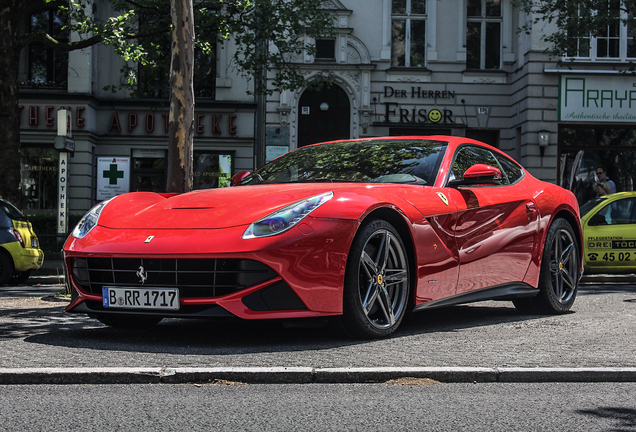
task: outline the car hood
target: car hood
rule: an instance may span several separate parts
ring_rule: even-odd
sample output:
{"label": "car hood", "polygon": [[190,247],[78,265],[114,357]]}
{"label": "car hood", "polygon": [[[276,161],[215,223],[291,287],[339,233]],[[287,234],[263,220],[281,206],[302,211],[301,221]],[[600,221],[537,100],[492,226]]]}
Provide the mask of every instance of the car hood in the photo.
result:
{"label": "car hood", "polygon": [[128,193],[115,198],[105,206],[99,220],[99,226],[116,229],[217,229],[250,224],[263,217],[279,209],[303,199],[338,189],[349,189],[361,186],[350,184],[337,184],[297,184],[242,186],[194,191],[189,193],[167,197],[153,193]]}

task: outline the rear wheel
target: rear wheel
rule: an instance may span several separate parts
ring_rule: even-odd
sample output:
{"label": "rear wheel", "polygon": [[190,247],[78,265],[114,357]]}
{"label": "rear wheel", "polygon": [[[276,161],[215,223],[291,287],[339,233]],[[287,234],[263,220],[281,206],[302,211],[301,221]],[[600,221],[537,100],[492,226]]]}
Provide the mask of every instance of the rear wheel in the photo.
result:
{"label": "rear wheel", "polygon": [[146,328],[151,327],[159,323],[164,317],[148,316],[143,316],[124,314],[111,315],[109,314],[99,314],[94,316],[97,319],[104,324],[112,327],[121,328]]}
{"label": "rear wheel", "polygon": [[14,270],[12,260],[4,253],[0,253],[0,285],[3,285],[9,282]]}
{"label": "rear wheel", "polygon": [[343,315],[340,319],[343,328],[350,336],[358,338],[379,338],[387,336],[396,330],[403,318],[407,309],[410,281],[408,256],[405,246],[395,228],[384,220],[374,220],[361,229],[354,240],[349,256],[345,278]]}
{"label": "rear wheel", "polygon": [[524,313],[533,313],[553,314],[564,313],[570,310],[576,298],[580,276],[580,270],[579,247],[577,243],[575,234],[570,224],[566,220],[559,218],[554,221],[547,234],[542,260],[539,284],[539,294],[533,298],[518,299],[513,302],[517,309]]}

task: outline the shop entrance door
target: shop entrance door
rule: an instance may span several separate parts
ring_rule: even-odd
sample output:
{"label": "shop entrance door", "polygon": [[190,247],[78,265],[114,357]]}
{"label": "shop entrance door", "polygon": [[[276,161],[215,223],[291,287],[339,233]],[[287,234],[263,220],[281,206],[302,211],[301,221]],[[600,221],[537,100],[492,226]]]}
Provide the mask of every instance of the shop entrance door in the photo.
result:
{"label": "shop entrance door", "polygon": [[329,86],[323,85],[320,90],[308,89],[302,94],[299,104],[299,134],[298,147],[320,142],[350,138],[350,102],[344,90],[338,86],[333,84]]}

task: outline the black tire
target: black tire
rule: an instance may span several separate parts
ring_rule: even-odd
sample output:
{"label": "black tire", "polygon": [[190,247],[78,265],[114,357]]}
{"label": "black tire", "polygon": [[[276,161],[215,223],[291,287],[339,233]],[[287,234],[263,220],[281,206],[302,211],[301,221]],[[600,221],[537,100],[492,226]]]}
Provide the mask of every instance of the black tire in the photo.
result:
{"label": "black tire", "polygon": [[339,321],[344,331],[352,337],[367,339],[387,337],[398,328],[407,310],[411,277],[408,254],[401,238],[393,226],[384,220],[374,220],[361,228],[355,238],[348,258],[343,297],[343,314]]}
{"label": "black tire", "polygon": [[28,280],[32,273],[32,270],[26,270],[28,271],[19,272],[15,274],[11,277],[11,283],[14,284],[20,284],[24,283]]}
{"label": "black tire", "polygon": [[101,322],[106,325],[117,328],[127,328],[131,329],[138,328],[146,328],[154,326],[160,322],[164,317],[150,316],[144,316],[124,314],[111,315],[109,314],[96,314],[94,317]]}
{"label": "black tire", "polygon": [[0,252],[0,285],[7,284],[10,280],[14,270],[13,261],[4,253]]}
{"label": "black tire", "polygon": [[539,283],[539,292],[536,297],[520,299],[513,301],[516,308],[523,313],[560,314],[568,312],[571,308],[577,295],[580,276],[580,259],[579,248],[574,231],[571,226],[565,219],[557,218],[549,228],[543,253]]}

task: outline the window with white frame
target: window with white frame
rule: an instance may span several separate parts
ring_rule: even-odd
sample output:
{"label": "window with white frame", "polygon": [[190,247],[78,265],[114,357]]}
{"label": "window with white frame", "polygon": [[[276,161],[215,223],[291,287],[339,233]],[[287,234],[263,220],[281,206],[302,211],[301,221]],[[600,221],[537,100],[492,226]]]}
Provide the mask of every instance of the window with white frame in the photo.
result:
{"label": "window with white frame", "polygon": [[579,15],[570,21],[568,31],[569,35],[567,56],[572,59],[578,59],[590,61],[606,61],[636,59],[636,21],[632,16],[630,20],[624,2],[620,0],[608,0],[604,9],[591,12],[587,9],[585,13],[593,13],[600,17],[600,31],[596,37],[578,34],[579,22],[583,19],[581,6],[579,6]]}
{"label": "window with white frame", "polygon": [[502,9],[501,0],[467,0],[466,57],[467,69],[478,69],[482,70],[493,69],[501,69],[502,65]]}
{"label": "window with white frame", "polygon": [[391,66],[396,67],[426,67],[426,0],[392,0],[392,31],[391,54]]}

